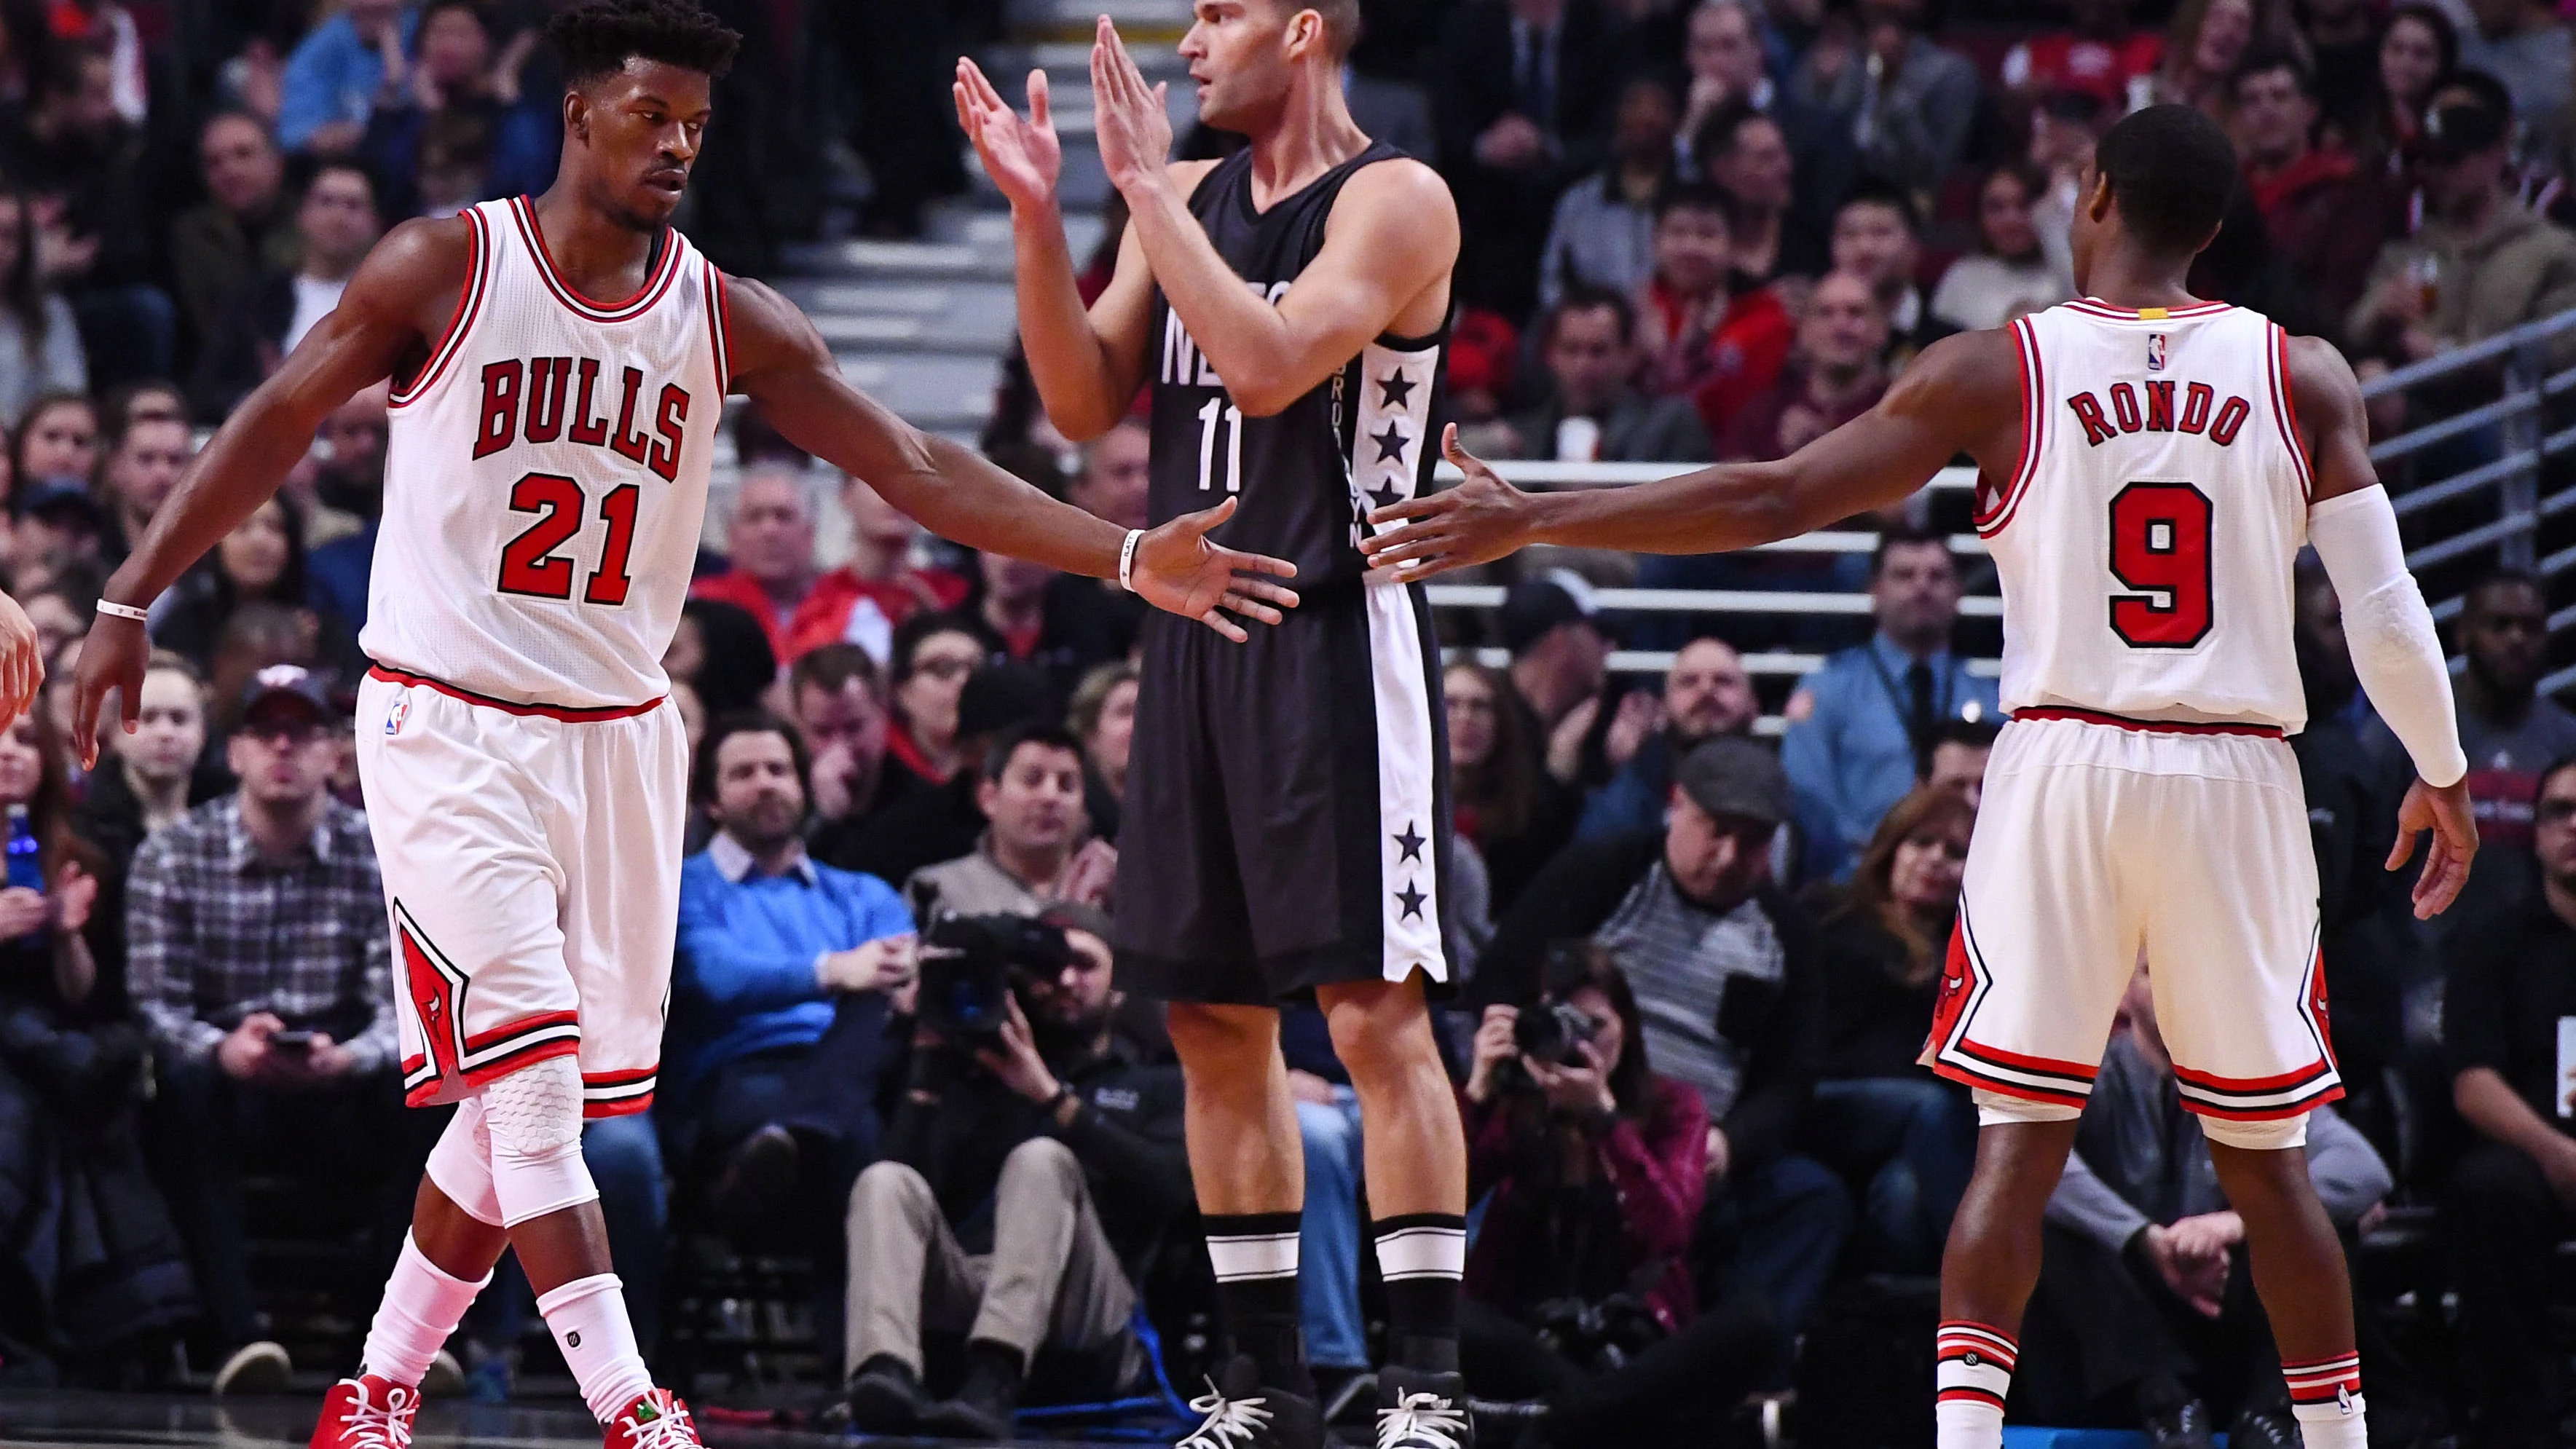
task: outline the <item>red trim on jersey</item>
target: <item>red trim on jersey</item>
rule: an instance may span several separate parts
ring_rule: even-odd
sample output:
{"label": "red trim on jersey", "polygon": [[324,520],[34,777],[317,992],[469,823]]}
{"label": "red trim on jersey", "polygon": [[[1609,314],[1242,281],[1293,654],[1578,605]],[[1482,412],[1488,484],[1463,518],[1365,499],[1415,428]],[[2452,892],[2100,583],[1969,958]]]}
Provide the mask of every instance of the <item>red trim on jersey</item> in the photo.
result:
{"label": "red trim on jersey", "polygon": [[2100,318],[2130,321],[2182,320],[2208,316],[2229,310],[2232,305],[2224,302],[2204,302],[2181,308],[2162,309],[2163,316],[2155,318],[2144,317],[2139,310],[2118,308],[2092,299],[2078,299],[2063,304],[2070,309]]}
{"label": "red trim on jersey", "polygon": [[710,262],[704,263],[706,303],[720,398],[729,394],[732,375],[729,332],[729,312],[725,292],[726,277]]}
{"label": "red trim on jersey", "polygon": [[2313,470],[2310,458],[2298,431],[2289,362],[2286,353],[2286,333],[2277,323],[2269,326],[2272,342],[2268,362],[2274,394],[2275,421],[2294,461],[2304,501],[2313,501]]}
{"label": "red trim on jersey", "polygon": [[541,279],[560,302],[575,313],[595,322],[621,322],[641,315],[658,302],[678,273],[679,254],[683,249],[679,236],[665,228],[663,257],[655,274],[632,297],[612,305],[591,300],[562,277],[553,261],[534,213],[531,199],[522,195],[510,200],[514,218],[535,259]]}
{"label": "red trim on jersey", "polygon": [[1987,1390],[1965,1385],[1958,1385],[1937,1390],[1936,1402],[1968,1402],[1990,1407],[2000,1412],[2006,1407],[2003,1398]]}
{"label": "red trim on jersey", "polygon": [[460,352],[487,295],[492,268],[490,258],[492,246],[488,225],[478,208],[468,208],[462,213],[469,222],[471,249],[468,274],[448,323],[411,384],[391,390],[388,407],[399,410],[417,399],[441,378]]}
{"label": "red trim on jersey", "polygon": [[2176,1063],[2172,1069],[2177,1082],[2218,1094],[2257,1095],[2272,1094],[2306,1085],[2332,1069],[2322,1061],[2294,1071],[2258,1078],[2232,1078],[2190,1069]]}
{"label": "red trim on jersey", "polygon": [[1991,538],[2008,524],[2037,472],[2046,434],[2047,419],[2045,374],[2035,330],[2026,316],[2011,323],[2017,349],[2023,414],[2022,440],[2012,476],[2006,483],[2004,491],[1984,517],[1972,519],[1972,525],[1981,537]]}
{"label": "red trim on jersey", "polygon": [[2112,726],[2133,731],[2190,735],[2226,735],[2281,739],[2286,735],[2280,726],[2249,722],[2194,722],[2139,719],[2105,712],[2066,706],[2016,708],[2009,716],[2015,720],[2068,720]]}
{"label": "red trim on jersey", "polygon": [[[647,1109],[652,1104],[659,1065],[632,1071],[582,1074],[585,1119],[594,1120],[606,1117],[628,1115]],[[622,1096],[593,1096],[594,1093],[622,1092],[630,1093]]]}
{"label": "red trim on jersey", "polygon": [[636,717],[660,707],[667,695],[635,705],[592,707],[566,707],[545,704],[507,701],[463,689],[440,680],[375,664],[368,670],[368,677],[408,686],[423,686],[468,703],[526,717],[543,717],[573,723],[601,722]]}
{"label": "red trim on jersey", "polygon": [[2017,1053],[1976,1043],[1963,1036],[1956,1045],[1962,1053],[1991,1064],[2040,1075],[2051,1075],[2089,1084],[2096,1076],[2099,1068],[2080,1063]]}
{"label": "red trim on jersey", "polygon": [[2088,1093],[2069,1090],[2052,1090],[1981,1073],[1944,1056],[1935,1060],[1930,1067],[1935,1075],[1967,1086],[2023,1100],[2081,1108],[2088,1103]]}
{"label": "red trim on jersey", "polygon": [[[576,1055],[581,1047],[578,1037],[550,1037],[460,1073],[461,1079],[466,1088],[480,1088],[505,1075],[540,1061]],[[405,1097],[406,1106],[419,1107],[432,1105],[446,1088],[459,1079],[459,1075],[442,1075],[407,1091]]]}
{"label": "red trim on jersey", "polygon": [[469,1053],[487,1049],[512,1037],[543,1028],[566,1025],[579,1026],[578,1012],[566,1010],[529,1015],[479,1033],[468,1035],[464,1040],[465,1050]]}
{"label": "red trim on jersey", "polygon": [[2252,1108],[2229,1107],[2185,1095],[2180,1098],[2181,1107],[2196,1115],[2228,1121],[2249,1122],[2277,1121],[2300,1115],[2345,1097],[2345,1089],[2339,1078],[2328,1083],[2319,1091],[2282,1104]]}

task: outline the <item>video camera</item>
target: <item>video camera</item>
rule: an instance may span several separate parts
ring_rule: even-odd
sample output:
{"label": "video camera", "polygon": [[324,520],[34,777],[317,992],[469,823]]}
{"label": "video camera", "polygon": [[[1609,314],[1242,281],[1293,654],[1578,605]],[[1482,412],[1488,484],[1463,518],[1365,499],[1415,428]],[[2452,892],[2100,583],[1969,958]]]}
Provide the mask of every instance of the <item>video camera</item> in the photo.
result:
{"label": "video camera", "polygon": [[[1552,947],[1541,964],[1542,989],[1537,1000],[1519,1007],[1514,1020],[1514,1041],[1520,1058],[1555,1066],[1584,1065],[1583,1046],[1599,1035],[1600,1023],[1565,999],[1590,979],[1587,943],[1567,940]],[[1536,1087],[1519,1058],[1499,1064],[1496,1078],[1499,1084],[1515,1089]]]}
{"label": "video camera", "polygon": [[921,939],[918,1020],[954,1042],[991,1041],[1009,1020],[1011,996],[1024,978],[1053,978],[1077,958],[1061,929],[1028,917],[1003,914],[965,916],[950,914],[936,916]]}

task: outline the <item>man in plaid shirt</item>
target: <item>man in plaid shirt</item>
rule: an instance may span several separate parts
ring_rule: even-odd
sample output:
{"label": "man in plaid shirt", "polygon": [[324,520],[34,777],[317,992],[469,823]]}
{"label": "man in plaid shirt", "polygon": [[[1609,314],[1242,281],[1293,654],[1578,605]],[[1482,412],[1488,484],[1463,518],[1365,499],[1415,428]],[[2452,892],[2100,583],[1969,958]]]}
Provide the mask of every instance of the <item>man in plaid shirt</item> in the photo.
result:
{"label": "man in plaid shirt", "polygon": [[409,1191],[444,1114],[403,1113],[394,1067],[396,1049],[387,919],[378,867],[365,817],[327,793],[349,719],[308,671],[287,664],[264,670],[249,685],[228,754],[240,791],[205,804],[142,844],[128,875],[129,982],[159,1053],[174,1205],[226,1363],[217,1389],[283,1388],[286,1354],[261,1338],[246,1263],[239,1170],[245,1153],[275,1169],[302,1164],[318,1189],[346,1189],[352,1165],[384,1185],[382,1254],[389,1263],[408,1215]]}

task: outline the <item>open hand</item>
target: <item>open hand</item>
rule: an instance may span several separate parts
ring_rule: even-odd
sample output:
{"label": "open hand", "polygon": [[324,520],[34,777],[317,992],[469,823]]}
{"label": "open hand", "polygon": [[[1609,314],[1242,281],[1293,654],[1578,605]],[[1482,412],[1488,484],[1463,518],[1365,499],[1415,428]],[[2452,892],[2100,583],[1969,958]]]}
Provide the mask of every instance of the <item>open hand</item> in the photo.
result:
{"label": "open hand", "polygon": [[974,146],[982,165],[1015,210],[1042,210],[1054,207],[1062,160],[1061,144],[1052,120],[1048,83],[1044,71],[1032,69],[1026,84],[1030,110],[1025,120],[1015,113],[972,59],[959,58],[952,90],[961,127]]}
{"label": "open hand", "polygon": [[2477,830],[2464,779],[2444,787],[2432,787],[2419,778],[2411,785],[2399,808],[2396,839],[2385,868],[2394,872],[2413,856],[2418,834],[2430,830],[2432,838],[2426,862],[2414,886],[2412,897],[2416,918],[2428,919],[2450,906],[2464,886],[2478,845]]}
{"label": "open hand", "polygon": [[83,643],[75,675],[72,726],[72,749],[85,768],[95,768],[99,753],[98,721],[108,694],[118,695],[123,728],[129,735],[139,727],[139,694],[152,646],[142,622],[99,613]]}
{"label": "open hand", "polygon": [[20,606],[4,594],[0,594],[0,730],[4,730],[31,706],[46,674],[37,631]]}
{"label": "open hand", "polygon": [[1095,138],[1108,179],[1121,190],[1162,178],[1173,141],[1164,83],[1148,86],[1108,16],[1099,18],[1091,61],[1095,115]]}
{"label": "open hand", "polygon": [[1509,484],[1460,445],[1454,423],[1443,428],[1443,455],[1466,475],[1458,485],[1372,511],[1369,523],[1383,530],[1362,541],[1361,548],[1373,570],[1390,571],[1409,581],[1498,559],[1533,541],[1534,509],[1532,498]]}
{"label": "open hand", "polygon": [[84,930],[90,918],[100,887],[100,881],[75,862],[66,862],[58,872],[48,901],[54,926],[67,933],[77,933]]}
{"label": "open hand", "polygon": [[1155,607],[1200,621],[1239,644],[1250,637],[1229,613],[1269,625],[1281,622],[1281,609],[1297,606],[1296,592],[1269,579],[1295,577],[1295,565],[1284,560],[1238,551],[1210,542],[1205,535],[1233,515],[1237,500],[1230,498],[1212,508],[1186,514],[1149,531],[1137,543],[1131,574],[1134,591]]}
{"label": "open hand", "polygon": [[1030,1101],[1042,1103],[1053,1097],[1060,1085],[1034,1044],[1033,1034],[1015,995],[1006,997],[1008,1016],[1000,1030],[998,1046],[976,1048],[975,1059],[1008,1089]]}

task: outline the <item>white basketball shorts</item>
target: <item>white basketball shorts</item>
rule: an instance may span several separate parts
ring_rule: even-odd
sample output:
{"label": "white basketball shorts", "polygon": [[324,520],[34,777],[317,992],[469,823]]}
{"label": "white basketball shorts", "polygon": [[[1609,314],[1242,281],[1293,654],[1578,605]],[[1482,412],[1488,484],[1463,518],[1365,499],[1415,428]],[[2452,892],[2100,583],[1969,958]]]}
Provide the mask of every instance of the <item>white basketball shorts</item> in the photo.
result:
{"label": "white basketball shorts", "polygon": [[454,1100],[517,1068],[552,1056],[577,1055],[589,1118],[643,1111],[652,1099],[669,996],[687,793],[687,746],[679,712],[665,699],[632,709],[575,711],[506,703],[382,667],[370,671],[358,695],[356,756],[389,904],[395,950],[401,1065],[407,1101],[416,1106]]}
{"label": "white basketball shorts", "polygon": [[2292,752],[2277,730],[2257,726],[2148,723],[2068,710],[2019,711],[1999,736],[1987,770],[1952,943],[1923,1063],[1956,1082],[2027,1100],[2080,1107],[2087,1098],[2120,1003],[2143,948],[2156,1015],[2185,1107],[2206,1117],[2249,1122],[2292,1118],[2343,1094],[2328,1034],[2319,938],[2318,886],[2302,782]]}

